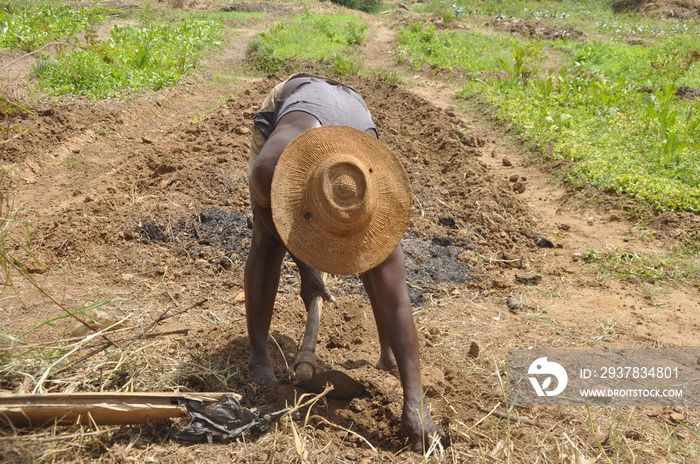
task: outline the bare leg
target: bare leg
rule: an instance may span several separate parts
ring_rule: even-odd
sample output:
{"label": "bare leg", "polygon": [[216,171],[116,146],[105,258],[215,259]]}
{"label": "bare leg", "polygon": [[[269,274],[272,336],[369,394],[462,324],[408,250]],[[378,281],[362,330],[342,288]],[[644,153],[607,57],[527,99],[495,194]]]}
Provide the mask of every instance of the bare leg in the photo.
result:
{"label": "bare leg", "polygon": [[405,277],[403,252],[400,245],[385,262],[364,274],[362,279],[368,289],[368,294],[373,295],[371,301],[381,340],[382,335],[393,351],[400,376],[404,398],[401,425],[403,431],[408,437],[414,451],[425,451],[433,440],[441,438],[445,434],[435,423],[423,404],[420,371],[418,338],[412,314]]}
{"label": "bare leg", "polygon": [[362,280],[372,306],[377,327],[380,345],[380,356],[376,368],[386,371],[398,377],[399,375],[395,357],[392,351],[386,327],[383,318],[377,315],[377,308],[379,308],[377,290],[374,285],[374,279],[368,278],[366,274],[362,274]]}
{"label": "bare leg", "polygon": [[250,380],[256,383],[267,386],[273,385],[276,381],[267,344],[275,299],[279,283],[281,262],[286,251],[284,247],[265,227],[257,216],[254,220],[253,235],[250,252],[245,266],[244,283],[246,314],[246,319],[251,353],[248,363],[248,376]]}
{"label": "bare leg", "polygon": [[[276,129],[266,142],[255,162],[250,177],[251,202],[255,208],[253,235],[250,252],[246,263],[244,288],[246,295],[246,316],[251,352],[248,364],[250,379],[260,384],[269,385],[276,382],[269,353],[267,347],[267,343],[275,299],[279,283],[281,263],[286,250],[276,231],[271,214],[270,190],[273,176],[279,158],[286,147],[293,139],[306,130],[321,125],[314,117],[302,112],[293,112],[286,115],[279,121]],[[302,295],[320,293],[325,297],[330,295],[324,285],[320,291],[313,286],[315,279],[302,275],[302,280],[311,281],[311,288],[302,289]]]}

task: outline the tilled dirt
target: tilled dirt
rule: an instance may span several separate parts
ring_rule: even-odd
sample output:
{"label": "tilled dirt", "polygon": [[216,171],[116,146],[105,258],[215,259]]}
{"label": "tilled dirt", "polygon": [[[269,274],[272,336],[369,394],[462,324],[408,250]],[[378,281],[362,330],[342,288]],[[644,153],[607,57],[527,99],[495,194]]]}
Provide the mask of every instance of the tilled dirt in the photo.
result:
{"label": "tilled dirt", "polygon": [[[75,366],[49,384],[57,392],[77,381],[82,389],[219,391],[225,388],[242,394],[245,406],[285,407],[305,392],[294,385],[288,369],[304,329],[304,308],[298,296],[298,277],[291,262],[285,262],[270,344],[280,385],[262,391],[246,383],[247,342],[242,301],[243,267],[251,237],[247,176],[251,121],[267,91],[283,77],[243,77],[223,88],[206,77],[193,78],[175,88],[129,101],[45,103],[12,122],[22,134],[3,149],[3,211],[20,208],[20,219],[30,224],[31,243],[21,226],[11,231],[46,268],[35,262],[28,271],[46,293],[70,309],[115,297],[120,299],[102,308],[116,319],[128,316],[134,326],[142,330],[167,309],[179,314],[158,326],[164,331],[180,331],[139,345],[149,356],[117,377]],[[420,335],[426,401],[450,435],[452,447],[444,457],[463,461],[490,454],[496,459],[504,458],[504,444],[497,438],[504,423],[486,413],[504,401],[497,375],[508,348],[547,347],[698,347],[698,289],[674,288],[652,290],[624,282],[599,280],[575,255],[608,248],[657,253],[665,245],[625,220],[624,200],[614,199],[594,205],[580,201],[523,158],[523,150],[500,129],[484,126],[489,114],[463,114],[451,99],[449,85],[415,74],[399,86],[371,76],[344,79],[364,97],[378,125],[381,140],[399,155],[408,173],[414,196],[412,221],[403,243],[407,258],[407,277]],[[399,432],[401,393],[399,380],[374,368],[379,350],[372,312],[358,277],[332,277],[329,286],[339,300],[335,307],[326,304],[317,354],[322,368],[339,368],[367,385],[367,393],[350,401],[324,400],[304,431],[301,452],[291,433],[251,435],[244,444],[183,445],[166,437],[175,424],[137,429],[123,428],[68,455],[71,461],[126,462],[150,459],[160,462],[197,462],[305,460],[324,462],[400,462],[420,459],[410,453],[395,455],[405,444]],[[583,411],[547,408],[522,411],[541,425],[510,424],[509,434],[520,454],[513,462],[529,462],[541,453],[551,462],[576,453],[562,437],[575,436],[588,455],[596,456],[595,447],[585,442],[589,426]],[[69,334],[74,321],[62,320],[22,335],[31,327],[63,313],[25,279],[15,276],[14,285],[1,288],[2,331],[35,342],[56,342]],[[668,214],[657,220],[662,239],[682,230],[696,233],[697,216]],[[667,412],[650,411],[637,426],[650,436],[668,426]],[[3,442],[5,457],[38,459],[48,449],[39,445],[21,450],[16,442]],[[8,376],[0,386],[7,391],[19,390],[24,376]],[[386,63],[387,49],[369,44],[370,59]],[[27,252],[15,246],[12,252],[25,261],[34,262]],[[504,304],[508,295],[520,302],[517,310]],[[386,36],[378,35],[375,44],[388,44]]]}

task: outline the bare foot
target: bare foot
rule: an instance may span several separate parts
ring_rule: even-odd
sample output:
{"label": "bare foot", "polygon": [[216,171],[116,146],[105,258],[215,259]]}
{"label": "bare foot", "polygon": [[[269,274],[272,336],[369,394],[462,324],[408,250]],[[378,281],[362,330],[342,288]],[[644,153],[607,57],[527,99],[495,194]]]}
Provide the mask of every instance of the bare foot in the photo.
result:
{"label": "bare foot", "polygon": [[425,454],[435,441],[442,442],[445,437],[445,433],[433,420],[428,412],[424,411],[421,418],[417,410],[404,407],[401,422],[401,429],[408,438],[413,451]]}
{"label": "bare foot", "polygon": [[377,363],[376,368],[380,370],[386,371],[397,378],[400,378],[400,376],[396,362],[392,352],[389,350],[388,355],[383,352]]}
{"label": "bare foot", "polygon": [[248,377],[249,381],[264,387],[269,387],[274,385],[278,382],[274,374],[274,370],[269,366],[262,364],[257,364],[251,365],[249,362]]}

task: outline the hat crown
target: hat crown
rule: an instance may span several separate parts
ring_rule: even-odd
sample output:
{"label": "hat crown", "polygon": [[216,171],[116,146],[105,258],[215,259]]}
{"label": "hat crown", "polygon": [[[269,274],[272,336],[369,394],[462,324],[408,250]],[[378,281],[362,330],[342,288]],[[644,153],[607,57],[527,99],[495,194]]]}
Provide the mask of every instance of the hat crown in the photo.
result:
{"label": "hat crown", "polygon": [[366,227],[370,222],[375,203],[375,197],[370,178],[371,172],[361,161],[352,155],[342,154],[335,154],[320,164],[314,171],[309,191],[313,208],[310,218],[317,217],[319,226],[328,232],[340,236],[346,236],[355,234]]}
{"label": "hat crown", "polygon": [[321,271],[342,275],[362,273],[382,263],[396,249],[410,221],[411,195],[408,177],[399,159],[382,143],[373,136],[352,127],[332,125],[310,129],[296,137],[284,150],[275,169],[271,190],[272,216],[279,236],[288,250],[305,263]]}

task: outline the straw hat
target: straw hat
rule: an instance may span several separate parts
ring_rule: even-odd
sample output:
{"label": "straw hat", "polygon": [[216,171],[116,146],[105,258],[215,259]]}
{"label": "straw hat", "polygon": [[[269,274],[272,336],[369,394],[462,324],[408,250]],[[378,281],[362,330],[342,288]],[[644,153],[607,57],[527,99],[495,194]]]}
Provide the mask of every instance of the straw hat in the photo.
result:
{"label": "straw hat", "polygon": [[384,144],[365,132],[346,126],[326,126],[308,130],[293,140],[283,152],[275,169],[271,191],[273,221],[280,236],[288,250],[303,262],[321,271],[339,275],[362,273],[382,263],[396,248],[409,224],[411,205],[411,194],[407,175],[398,159]]}

